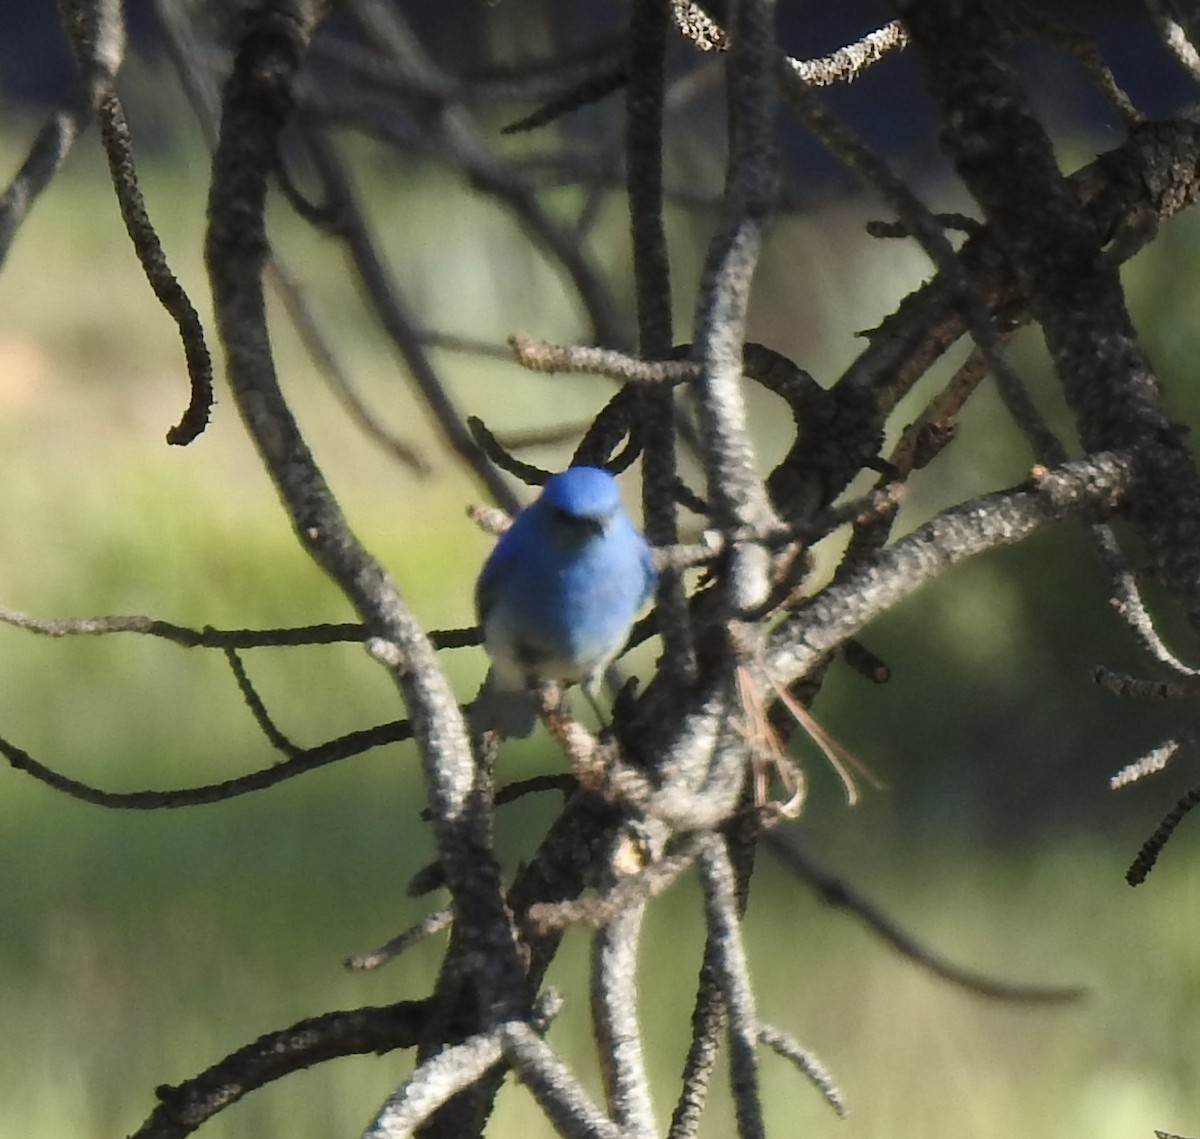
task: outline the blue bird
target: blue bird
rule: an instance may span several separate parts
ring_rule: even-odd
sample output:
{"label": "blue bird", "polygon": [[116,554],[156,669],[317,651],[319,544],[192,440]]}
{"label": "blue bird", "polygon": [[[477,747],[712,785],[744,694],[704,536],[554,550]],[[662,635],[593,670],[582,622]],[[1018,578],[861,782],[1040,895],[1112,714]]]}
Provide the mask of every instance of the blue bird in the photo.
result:
{"label": "blue bird", "polygon": [[657,576],[648,544],[621,506],[618,484],[609,471],[579,465],[549,479],[538,499],[519,513],[510,528],[502,534],[482,570],[476,586],[476,610],[492,668],[471,713],[475,731],[494,730],[505,736],[527,737],[534,728],[540,706],[538,687],[543,681],[582,682],[593,696],[607,667],[623,648],[634,620],[654,591]]}

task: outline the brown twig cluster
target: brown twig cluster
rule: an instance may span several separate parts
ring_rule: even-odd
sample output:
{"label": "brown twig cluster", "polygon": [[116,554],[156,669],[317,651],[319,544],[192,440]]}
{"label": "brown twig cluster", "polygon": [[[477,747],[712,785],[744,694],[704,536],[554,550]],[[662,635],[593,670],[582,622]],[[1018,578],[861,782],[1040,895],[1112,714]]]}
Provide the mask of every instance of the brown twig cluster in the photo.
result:
{"label": "brown twig cluster", "polygon": [[[364,0],[255,0],[230,30],[201,5],[155,0],[165,44],[213,147],[205,255],[229,389],[302,546],[346,595],[355,623],[286,630],[194,630],[142,617],[47,621],[3,610],[0,620],[48,636],[136,633],[224,652],[244,701],[281,762],[224,783],[176,791],[108,792],[74,781],[0,738],[11,765],[68,794],[110,807],[175,808],[255,791],[391,741],[412,740],[421,759],[438,857],[413,890],[445,889],[449,902],[378,950],[352,958],[351,968],[376,968],[421,938],[450,930],[441,974],[424,1000],[320,1015],[258,1040],[159,1095],[139,1139],[180,1137],[264,1083],[335,1056],[415,1048],[416,1071],[375,1113],[368,1139],[481,1135],[504,1075],[514,1071],[559,1135],[642,1139],[659,1131],[640,1031],[636,968],[645,909],[684,872],[697,875],[707,944],[691,1015],[692,1039],[668,1127],[672,1139],[697,1135],[717,1057],[728,1057],[740,1137],[765,1135],[757,1069],[761,1045],[789,1059],[840,1114],[843,1096],[816,1056],[762,1018],[740,931],[759,848],[771,851],[825,902],[853,911],[890,946],[941,977],[996,999],[1063,1000],[1075,990],[1012,985],[945,962],[772,828],[803,807],[804,773],[784,749],[798,722],[820,737],[805,709],[836,652],[877,682],[889,669],[856,640],[870,622],[955,565],[1073,518],[1085,521],[1132,636],[1172,678],[1153,687],[1104,672],[1105,684],[1128,695],[1194,695],[1197,675],[1162,644],[1108,518],[1127,522],[1158,578],[1200,633],[1200,477],[1125,310],[1117,263],[1200,194],[1200,125],[1188,116],[1147,122],[1117,84],[1093,41],[1015,1],[896,0],[896,19],[820,60],[797,60],[778,45],[770,0],[631,0],[625,26],[581,52],[477,74],[436,60],[396,2]],[[515,333],[510,350],[525,369],[606,376],[615,391],[589,424],[551,432],[575,443],[575,460],[622,470],[640,461],[645,524],[662,569],[653,613],[634,634],[662,645],[654,678],[618,692],[612,725],[593,736],[547,692],[543,713],[572,773],[514,789],[494,786],[495,739],[472,739],[437,654],[478,640],[474,630],[429,632],[350,526],[299,429],[272,354],[265,299],[268,280],[359,428],[417,470],[434,454],[376,423],[268,231],[264,208],[272,189],[345,251],[371,311],[428,411],[444,451],[464,463],[497,506],[512,513],[519,501],[507,474],[535,486],[547,475],[457,406],[428,348],[497,349],[426,330],[359,202],[346,134],[360,132],[437,163],[506,211],[575,297],[586,324],[585,344],[555,345]],[[876,233],[916,241],[935,273],[878,326],[843,374],[821,384],[786,356],[746,339],[752,285],[773,217],[793,199],[776,159],[781,136],[808,130],[895,213]],[[184,443],[204,428],[211,391],[203,330],[168,268],[141,200],[116,84],[125,41],[115,0],[62,0],[63,19],[80,67],[80,91],[40,134],[0,204],[0,258],[89,118],[97,117],[128,229],[157,295],[182,329],[192,401],[171,440]],[[303,749],[283,735],[253,686],[244,650],[357,640],[392,678],[407,717]],[[944,145],[980,217],[938,214],[822,101],[817,87],[858,80],[876,61],[902,49],[914,56],[944,124]],[[892,529],[904,484],[954,444],[959,415],[990,375],[1033,453],[1025,483],[958,503],[897,540]],[[677,336],[668,211],[699,204],[669,184],[670,133],[695,90],[719,84],[725,93],[725,183],[701,203],[714,222],[686,336]],[[1065,176],[1009,51],[1024,36],[1074,55],[1117,114],[1126,136],[1099,160]],[[561,1000],[542,985],[566,927],[593,930],[591,1006],[606,1102],[598,1105],[544,1036]],[[622,117],[617,162],[584,169],[568,152],[511,158],[486,109],[513,108],[512,129],[530,130],[602,101]],[[491,847],[495,811],[517,794],[550,789],[565,793],[564,807],[531,861],[508,880]],[[1082,447],[1075,453],[1049,429],[1007,349],[1012,331],[1040,325]],[[624,185],[630,228],[631,312],[587,239],[600,197]],[[746,385],[772,391],[794,419],[794,443],[765,475],[746,421]],[[966,337],[970,355],[884,458],[880,441],[900,401],[950,347]],[[1195,6],[1164,0],[1148,5],[1168,47],[1197,72]],[[852,537],[838,571],[817,588],[806,584],[810,547],[847,525]],[[545,202],[548,170],[586,182],[575,225]],[[1198,733],[1192,726],[1117,777],[1117,786],[1157,768]],[[1191,790],[1138,857],[1141,877],[1200,791]],[[822,739],[853,795],[856,760]],[[682,542],[680,510],[704,517],[703,540]],[[878,476],[870,495],[845,497],[862,471]],[[700,491],[682,477],[682,453],[703,473]],[[317,190],[303,190],[293,165],[302,161]]]}

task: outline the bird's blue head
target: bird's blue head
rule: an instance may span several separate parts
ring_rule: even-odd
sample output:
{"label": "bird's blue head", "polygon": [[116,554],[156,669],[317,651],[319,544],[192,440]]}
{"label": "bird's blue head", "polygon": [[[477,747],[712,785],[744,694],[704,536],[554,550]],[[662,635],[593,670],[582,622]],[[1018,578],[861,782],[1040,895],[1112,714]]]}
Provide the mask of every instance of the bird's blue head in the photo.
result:
{"label": "bird's blue head", "polygon": [[604,522],[620,508],[619,488],[615,478],[607,471],[596,467],[579,466],[572,467],[548,480],[543,489],[541,501],[563,517],[584,522]]}

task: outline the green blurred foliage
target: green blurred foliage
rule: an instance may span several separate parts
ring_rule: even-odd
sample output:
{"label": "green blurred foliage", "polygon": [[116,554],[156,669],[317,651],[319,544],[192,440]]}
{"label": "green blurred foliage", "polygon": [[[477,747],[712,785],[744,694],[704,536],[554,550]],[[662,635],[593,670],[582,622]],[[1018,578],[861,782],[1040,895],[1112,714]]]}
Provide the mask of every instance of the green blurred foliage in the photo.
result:
{"label": "green blurred foliage", "polygon": [[[1115,796],[1106,777],[1179,723],[1179,711],[1117,702],[1088,680],[1092,663],[1139,668],[1078,527],[963,567],[871,628],[864,640],[893,667],[892,683],[876,688],[836,663],[815,712],[887,785],[852,811],[816,750],[801,747],[812,795],[796,832],[911,930],[949,957],[1010,979],[1087,983],[1093,995],[1073,1009],[1002,1007],[956,992],[894,957],[851,918],[828,911],[762,854],[748,923],[762,1006],[827,1061],[850,1098],[852,1116],[842,1124],[782,1061],[763,1056],[766,1099],[779,1132],[867,1139],[947,1136],[1110,1139],[1200,1128],[1190,998],[1200,985],[1195,945],[1197,887],[1187,828],[1142,890],[1124,887],[1122,869],[1187,777],[1186,768]],[[123,814],[73,802],[12,771],[0,772],[0,1139],[124,1135],[151,1110],[155,1084],[180,1081],[259,1034],[319,1012],[424,995],[439,959],[436,939],[374,975],[346,974],[341,959],[384,941],[430,908],[404,894],[407,878],[431,856],[415,750],[392,746],[242,800],[183,811]],[[181,353],[126,244],[94,140],[85,140],[24,227],[0,281],[0,474],[3,490],[0,603],[49,617],[136,611],[191,625],[254,627],[350,620],[346,605],[297,547],[227,398],[220,397],[209,432],[182,452],[162,441],[186,401]],[[274,762],[219,655],[131,637],[55,641],[0,627],[0,733],[52,766],[111,790],[210,782]],[[318,458],[368,546],[391,567],[427,628],[469,625],[473,577],[488,545],[464,514],[481,493],[445,454],[329,245],[277,210],[281,246],[330,327],[363,394],[393,428],[428,447],[438,473],[424,481],[397,467],[355,432],[280,320],[279,368]],[[383,156],[363,147],[364,192],[384,244],[429,326],[498,340],[514,329],[569,341],[580,326],[556,279],[497,214],[421,169],[402,177]],[[830,382],[858,351],[853,332],[876,325],[929,270],[905,243],[870,243],[860,228],[875,207],[857,200],[779,222],[757,287],[753,334]],[[244,662],[279,725],[307,744],[399,715],[394,691],[356,645],[247,652]],[[397,1055],[330,1064],[253,1095],[202,1130],[214,1139],[356,1135],[411,1062]],[[1126,270],[1133,308],[1183,418],[1198,417],[1190,373],[1196,219],[1183,217]],[[670,1088],[681,1063],[702,936],[695,890],[685,879],[651,909],[644,974],[651,1053],[660,1088]],[[440,355],[453,396],[497,430],[585,421],[611,389],[600,379],[527,376],[511,366]],[[983,393],[944,458],[914,480],[901,530],[958,499],[1021,481],[1031,460],[991,392]],[[144,171],[146,195],[176,271],[205,312],[201,257],[204,175],[196,140],[176,137]],[[553,1037],[580,1071],[595,1071],[587,1039],[586,938],[574,932],[550,977],[570,999]],[[684,326],[711,218],[673,217],[679,326]],[[507,866],[531,854],[555,804],[533,798],[505,809],[499,839]],[[1019,339],[1018,360],[1054,423],[1069,430],[1035,335]],[[543,1133],[527,1098],[511,1087],[503,1095],[496,1134]],[[772,397],[752,397],[765,467],[786,443]],[[505,751],[504,777],[555,769],[560,762],[539,743]],[[444,654],[459,693],[470,699],[483,667],[478,649]],[[924,382],[895,419],[900,429],[949,373],[953,359]],[[615,200],[603,221],[613,265],[623,260],[623,221]],[[0,152],[10,170],[28,133],[14,130]],[[723,1135],[731,1123],[726,1096],[706,1134]],[[817,579],[837,565],[835,548],[819,551]],[[560,466],[567,451],[540,449],[532,460]]]}

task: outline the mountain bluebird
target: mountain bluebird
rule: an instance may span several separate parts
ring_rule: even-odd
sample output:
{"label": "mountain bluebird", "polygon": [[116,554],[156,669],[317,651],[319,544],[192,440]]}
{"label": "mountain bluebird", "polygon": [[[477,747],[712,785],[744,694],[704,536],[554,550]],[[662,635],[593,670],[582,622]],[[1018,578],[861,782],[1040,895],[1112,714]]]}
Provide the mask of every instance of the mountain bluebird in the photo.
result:
{"label": "mountain bluebird", "polygon": [[582,682],[593,695],[607,667],[623,648],[638,612],[654,591],[656,576],[650,549],[621,506],[616,479],[603,469],[578,465],[548,480],[539,498],[519,513],[511,527],[502,534],[483,568],[476,587],[476,609],[492,668],[471,714],[475,731],[493,729],[506,736],[528,737],[535,725],[541,701],[536,687],[543,681]]}

